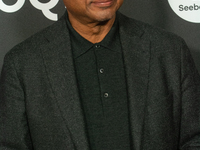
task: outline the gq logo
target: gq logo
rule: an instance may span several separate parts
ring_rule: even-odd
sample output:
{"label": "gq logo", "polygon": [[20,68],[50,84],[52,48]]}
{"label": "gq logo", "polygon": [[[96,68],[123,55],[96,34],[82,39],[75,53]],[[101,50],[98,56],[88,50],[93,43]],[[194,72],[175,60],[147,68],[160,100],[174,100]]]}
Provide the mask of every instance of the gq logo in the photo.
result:
{"label": "gq logo", "polygon": [[[45,17],[46,17],[51,20],[56,21],[58,20],[58,15],[54,13],[53,13],[49,10],[56,6],[59,1],[60,0],[50,0],[50,1],[46,3],[42,3],[37,0],[30,0],[30,3],[36,8],[40,10],[41,10]],[[11,5],[7,5],[2,1],[4,0],[0,0],[0,10],[1,10],[8,13],[12,13],[17,11],[22,8],[25,2],[25,0],[17,0],[17,2],[15,4]]]}
{"label": "gq logo", "polygon": [[191,22],[196,23],[200,23],[200,0],[168,0],[169,3],[174,12],[180,17],[185,20]]}

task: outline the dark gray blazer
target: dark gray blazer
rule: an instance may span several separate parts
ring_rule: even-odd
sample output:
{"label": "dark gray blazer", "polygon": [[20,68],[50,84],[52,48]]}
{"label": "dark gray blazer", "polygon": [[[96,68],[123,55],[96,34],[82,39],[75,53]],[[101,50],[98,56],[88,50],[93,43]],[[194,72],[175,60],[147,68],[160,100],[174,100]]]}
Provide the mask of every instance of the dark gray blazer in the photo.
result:
{"label": "dark gray blazer", "polygon": [[[85,128],[85,124],[81,107],[76,80],[69,35],[64,16],[59,21],[15,47],[6,55],[0,81],[0,150],[23,150],[27,149],[42,150],[89,150]],[[200,77],[195,67],[186,45],[182,39],[172,34],[126,17],[119,13],[118,14],[120,29],[120,37],[123,51],[127,83],[128,91],[130,125],[132,150],[200,150]]]}

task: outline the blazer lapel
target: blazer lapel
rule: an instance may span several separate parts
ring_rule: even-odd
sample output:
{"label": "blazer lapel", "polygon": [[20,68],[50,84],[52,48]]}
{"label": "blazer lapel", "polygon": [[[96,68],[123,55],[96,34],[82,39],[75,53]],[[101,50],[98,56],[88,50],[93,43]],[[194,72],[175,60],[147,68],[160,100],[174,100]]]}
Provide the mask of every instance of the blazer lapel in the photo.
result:
{"label": "blazer lapel", "polygon": [[79,97],[75,73],[71,48],[70,39],[67,27],[66,26],[65,18],[64,17],[53,25],[46,35],[47,39],[50,41],[41,48],[47,72],[48,77],[56,100],[62,116],[64,120],[71,135],[66,135],[71,137],[74,143],[75,149],[86,150],[88,149],[88,145],[85,130],[85,126],[83,114]]}
{"label": "blazer lapel", "polygon": [[120,14],[119,13],[120,32],[120,36],[124,58],[125,67],[127,80],[128,96],[129,102],[130,124],[131,128],[132,142],[133,147],[131,147],[135,150],[141,150],[142,148],[142,143],[144,128],[145,110],[147,93],[148,83],[149,64],[150,56],[150,42],[147,36],[143,36],[144,32],[134,23],[134,21]]}

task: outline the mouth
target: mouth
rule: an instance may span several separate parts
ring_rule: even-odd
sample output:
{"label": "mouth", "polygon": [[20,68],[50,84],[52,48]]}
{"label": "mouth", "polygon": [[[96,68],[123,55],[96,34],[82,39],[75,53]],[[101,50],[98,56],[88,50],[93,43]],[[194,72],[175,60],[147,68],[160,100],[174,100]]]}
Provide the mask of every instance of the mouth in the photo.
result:
{"label": "mouth", "polygon": [[93,2],[92,0],[92,5],[93,5],[97,7],[103,7],[101,8],[105,7],[109,7],[113,4],[114,0],[94,0]]}

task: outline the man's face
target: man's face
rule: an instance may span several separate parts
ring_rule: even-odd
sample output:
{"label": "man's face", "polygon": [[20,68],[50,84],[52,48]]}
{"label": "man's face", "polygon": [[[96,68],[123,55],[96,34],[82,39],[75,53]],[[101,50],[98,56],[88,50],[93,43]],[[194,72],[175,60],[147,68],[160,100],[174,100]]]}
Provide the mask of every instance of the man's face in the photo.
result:
{"label": "man's face", "polygon": [[75,19],[83,23],[86,21],[87,22],[99,22],[106,21],[111,19],[116,16],[115,15],[116,11],[119,9],[123,2],[123,0],[63,0],[64,3],[67,9],[69,16],[73,17],[73,19]]}

